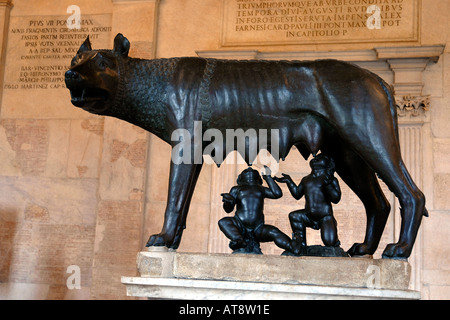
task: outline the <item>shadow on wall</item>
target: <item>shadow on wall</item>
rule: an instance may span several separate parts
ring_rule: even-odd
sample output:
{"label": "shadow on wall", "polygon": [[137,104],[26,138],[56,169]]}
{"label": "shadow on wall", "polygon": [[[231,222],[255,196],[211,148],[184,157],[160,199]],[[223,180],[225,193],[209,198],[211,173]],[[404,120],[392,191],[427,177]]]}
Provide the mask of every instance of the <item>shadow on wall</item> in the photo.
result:
{"label": "shadow on wall", "polygon": [[[90,261],[80,268],[67,268],[75,262],[81,261],[79,256],[70,257],[70,244],[74,238],[65,236],[64,228],[73,227],[53,225],[44,222],[30,221],[29,210],[40,214],[45,221],[45,212],[36,212],[39,208],[25,205],[25,220],[18,221],[14,218],[19,216],[18,209],[0,209],[0,300],[71,300],[90,299]],[[84,278],[83,283],[80,281]]]}

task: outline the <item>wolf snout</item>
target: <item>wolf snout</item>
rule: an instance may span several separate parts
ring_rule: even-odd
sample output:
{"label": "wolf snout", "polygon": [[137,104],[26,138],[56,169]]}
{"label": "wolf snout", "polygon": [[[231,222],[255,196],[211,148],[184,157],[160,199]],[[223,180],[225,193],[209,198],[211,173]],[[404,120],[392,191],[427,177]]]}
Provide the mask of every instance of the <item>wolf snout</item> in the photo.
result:
{"label": "wolf snout", "polygon": [[69,85],[80,81],[81,79],[81,77],[79,73],[75,71],[71,70],[68,70],[65,74],[65,80],[67,85],[69,86]]}

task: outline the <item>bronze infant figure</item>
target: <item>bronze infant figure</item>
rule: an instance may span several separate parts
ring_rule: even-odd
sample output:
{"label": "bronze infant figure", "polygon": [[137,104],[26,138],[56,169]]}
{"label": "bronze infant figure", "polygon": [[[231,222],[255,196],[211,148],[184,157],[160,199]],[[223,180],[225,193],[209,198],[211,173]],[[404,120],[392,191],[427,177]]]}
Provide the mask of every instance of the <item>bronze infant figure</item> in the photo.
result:
{"label": "bronze infant figure", "polygon": [[[66,86],[70,90],[72,104],[92,113],[119,118],[144,128],[174,147],[179,141],[171,141],[171,132],[181,128],[194,134],[195,122],[201,122],[203,132],[211,127],[224,132],[228,129],[277,129],[280,133],[276,146],[269,143],[266,149],[279,148],[277,160],[284,159],[295,145],[305,159],[320,152],[334,159],[337,173],[364,203],[367,217],[366,235],[363,243],[355,243],[349,251],[351,255],[373,254],[377,248],[390,212],[390,206],[377,181],[376,174],[385,182],[399,200],[402,210],[401,232],[398,242],[387,246],[382,256],[386,258],[406,259],[411,253],[422,218],[426,214],[425,197],[412,180],[401,158],[398,134],[397,114],[392,89],[377,75],[352,64],[334,60],[304,61],[236,61],[207,59],[192,57],[146,60],[128,57],[130,42],[120,33],[115,37],[113,50],[93,50],[88,38],[81,46],[65,76]],[[150,237],[147,246],[179,247],[191,199],[202,164],[192,151],[192,161],[188,163],[171,163],[169,191],[162,232]],[[242,155],[249,165],[254,161],[246,155]],[[226,148],[214,148],[223,152]]]}
{"label": "bronze infant figure", "polygon": [[233,251],[233,253],[243,253],[262,254],[259,243],[272,241],[279,247],[294,254],[298,251],[289,237],[276,227],[271,225],[265,224],[264,213],[264,198],[277,199],[282,198],[282,190],[276,183],[270,173],[270,169],[266,167],[266,171],[262,178],[267,182],[268,188],[263,186],[262,180],[258,171],[251,168],[248,168],[239,175],[237,181],[237,186],[232,187],[229,193],[223,193],[223,208],[228,213],[232,212],[236,206],[235,216],[231,217],[225,217],[219,220],[219,229],[231,240],[229,246]]}
{"label": "bronze infant figure", "polygon": [[302,179],[299,185],[296,185],[289,175],[283,174],[282,178],[274,177],[275,181],[279,182],[286,183],[290,192],[297,201],[304,196],[305,198],[305,208],[300,210],[293,211],[289,215],[290,224],[293,231],[293,241],[300,244],[300,253],[307,254],[306,229],[307,226],[316,230],[321,230],[321,238],[325,246],[332,247],[339,247],[340,243],[337,230],[337,222],[333,215],[332,203],[337,204],[341,198],[341,190],[338,181],[334,176],[335,165],[333,160],[323,154],[319,154],[310,161],[311,173]]}

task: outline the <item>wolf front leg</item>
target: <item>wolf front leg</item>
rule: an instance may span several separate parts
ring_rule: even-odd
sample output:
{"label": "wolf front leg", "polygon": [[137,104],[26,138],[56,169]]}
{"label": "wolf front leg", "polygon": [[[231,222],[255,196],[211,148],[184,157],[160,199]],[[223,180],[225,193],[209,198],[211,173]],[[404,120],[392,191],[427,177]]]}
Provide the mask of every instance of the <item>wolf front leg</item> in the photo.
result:
{"label": "wolf front leg", "polygon": [[162,231],[158,234],[150,236],[146,246],[165,246],[173,249],[177,249],[181,241],[182,233],[185,228],[186,220],[189,209],[190,203],[202,166],[201,164],[175,164],[172,161],[170,171],[169,190],[163,226]]}

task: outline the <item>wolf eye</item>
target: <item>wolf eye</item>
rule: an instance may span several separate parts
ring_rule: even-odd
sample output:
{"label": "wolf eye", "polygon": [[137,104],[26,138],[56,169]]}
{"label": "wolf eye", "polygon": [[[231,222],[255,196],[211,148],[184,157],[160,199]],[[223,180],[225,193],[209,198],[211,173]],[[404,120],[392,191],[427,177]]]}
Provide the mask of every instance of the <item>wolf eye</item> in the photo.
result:
{"label": "wolf eye", "polygon": [[78,59],[76,58],[78,57],[74,57],[71,61],[71,65],[70,66],[72,67],[76,65]]}
{"label": "wolf eye", "polygon": [[97,64],[99,68],[103,70],[107,68],[108,68],[108,64],[102,59],[98,61]]}

